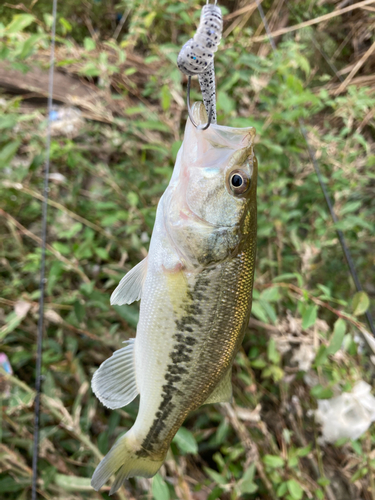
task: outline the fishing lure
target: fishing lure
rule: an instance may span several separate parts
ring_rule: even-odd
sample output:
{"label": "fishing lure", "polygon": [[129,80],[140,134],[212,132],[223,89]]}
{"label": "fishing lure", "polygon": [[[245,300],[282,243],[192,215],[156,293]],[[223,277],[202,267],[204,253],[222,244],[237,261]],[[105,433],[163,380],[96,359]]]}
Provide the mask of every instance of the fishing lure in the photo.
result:
{"label": "fishing lure", "polygon": [[[163,464],[172,439],[189,413],[203,404],[232,401],[231,375],[234,358],[240,347],[250,315],[256,251],[256,206],[257,162],[253,149],[255,132],[253,127],[243,129],[220,126],[208,120],[206,108],[202,103],[196,103],[191,110],[192,120],[188,120],[183,143],[179,151],[171,180],[158,205],[148,256],[124,276],[111,298],[111,304],[124,305],[141,299],[139,320],[136,336],[101,365],[93,377],[92,386],[94,393],[105,406],[112,409],[123,407],[140,394],[139,412],[133,427],[117,441],[95,470],[91,484],[98,491],[112,475],[117,475],[109,493],[117,491],[127,478],[135,476],[152,477]],[[211,21],[206,10],[200,24]],[[191,49],[183,49],[184,57],[191,58]],[[208,102],[211,112],[216,105]],[[200,41],[204,30],[198,33]]]}
{"label": "fishing lure", "polygon": [[214,53],[216,52],[222,36],[223,22],[221,10],[216,4],[206,4],[202,10],[199,27],[194,37],[184,44],[177,58],[177,64],[180,70],[189,77],[188,86],[188,108],[191,121],[195,124],[190,112],[190,104],[189,100],[191,76],[198,75],[198,77],[203,99],[208,115],[208,127],[210,123],[216,123],[216,93],[215,86]]}

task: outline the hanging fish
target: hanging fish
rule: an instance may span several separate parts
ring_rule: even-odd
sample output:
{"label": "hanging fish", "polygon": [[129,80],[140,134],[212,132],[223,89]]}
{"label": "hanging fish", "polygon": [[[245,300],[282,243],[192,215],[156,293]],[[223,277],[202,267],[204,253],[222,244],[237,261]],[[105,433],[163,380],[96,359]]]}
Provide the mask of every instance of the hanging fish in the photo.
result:
{"label": "hanging fish", "polygon": [[[133,427],[117,441],[94,472],[91,485],[98,491],[114,473],[116,478],[111,489],[111,494],[118,490],[126,478],[136,476],[151,477],[157,473],[165,458],[171,441],[189,413],[203,404],[232,401],[231,375],[233,360],[240,347],[250,315],[256,248],[256,212],[257,162],[253,149],[255,131],[253,127],[241,129],[212,124],[207,130],[196,128],[188,121],[182,146],[178,154],[172,178],[159,203],[148,256],[125,275],[111,297],[111,304],[123,305],[141,299],[139,320],[136,336],[101,365],[93,377],[92,386],[94,393],[105,406],[112,409],[127,406],[139,393],[140,397],[139,412]],[[207,115],[204,104],[196,103],[191,111],[198,126],[207,122]]]}

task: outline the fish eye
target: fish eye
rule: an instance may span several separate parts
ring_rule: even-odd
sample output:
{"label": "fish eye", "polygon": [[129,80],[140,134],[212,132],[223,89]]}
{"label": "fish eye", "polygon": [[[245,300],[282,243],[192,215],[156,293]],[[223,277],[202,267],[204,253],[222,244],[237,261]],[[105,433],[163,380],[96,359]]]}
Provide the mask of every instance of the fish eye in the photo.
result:
{"label": "fish eye", "polygon": [[251,180],[248,175],[244,171],[236,170],[231,172],[229,179],[229,185],[231,192],[235,195],[240,195],[245,193],[249,189],[251,182]]}

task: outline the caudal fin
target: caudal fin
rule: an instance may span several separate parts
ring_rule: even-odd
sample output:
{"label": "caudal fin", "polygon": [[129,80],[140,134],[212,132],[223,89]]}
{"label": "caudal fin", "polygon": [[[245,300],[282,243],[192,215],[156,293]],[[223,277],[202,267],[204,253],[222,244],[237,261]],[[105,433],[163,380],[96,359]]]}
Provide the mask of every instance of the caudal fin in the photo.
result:
{"label": "caudal fin", "polygon": [[117,474],[110,491],[110,495],[116,492],[121,486],[127,478],[138,476],[149,478],[154,476],[162,465],[163,460],[153,460],[149,457],[138,456],[136,452],[141,449],[138,443],[130,431],[116,442],[108,453],[99,464],[94,473],[92,478],[91,485],[95,490],[99,490],[109,479],[113,474]]}

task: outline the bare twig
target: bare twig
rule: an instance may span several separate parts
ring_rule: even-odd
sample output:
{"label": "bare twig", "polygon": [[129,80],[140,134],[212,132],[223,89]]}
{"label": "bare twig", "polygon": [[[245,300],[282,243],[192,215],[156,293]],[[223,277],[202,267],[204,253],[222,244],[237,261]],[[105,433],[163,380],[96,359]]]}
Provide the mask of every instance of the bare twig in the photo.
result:
{"label": "bare twig", "polygon": [[118,37],[125,22],[131,11],[131,9],[130,8],[126,8],[115,30],[113,34],[113,39],[117,40]]}
{"label": "bare twig", "polygon": [[335,92],[336,95],[344,91],[350,83],[355,75],[367,60],[373,53],[375,50],[375,41],[371,46],[363,55],[357,63],[356,63],[351,71],[345,80],[341,84]]}
{"label": "bare twig", "polygon": [[[46,247],[55,257],[66,265],[70,269],[74,271],[79,274],[84,282],[89,283],[90,281],[84,272],[76,265],[66,258],[59,252],[52,247],[51,245],[47,244]],[[41,238],[37,236],[26,228],[14,218],[9,214],[0,208],[0,214],[7,219],[13,224],[25,235],[33,239],[36,243],[41,244]]]}
{"label": "bare twig", "polygon": [[[42,393],[41,401],[43,405],[59,422],[62,427],[85,446],[95,456],[100,460],[104,457],[99,450],[91,441],[87,435],[83,433],[79,425],[75,422],[73,418],[64,406],[60,400],[51,398]],[[7,380],[27,393],[35,396],[36,392],[23,382],[13,375],[9,374],[0,366],[0,374]],[[123,492],[119,491],[117,493],[120,499],[121,500],[127,500],[126,496]]]}
{"label": "bare twig", "polygon": [[354,10],[375,3],[375,0],[365,0],[360,2],[324,15],[295,25],[293,26],[279,29],[273,32],[268,35],[266,34],[261,36],[255,37],[250,40],[253,42],[259,42],[265,40],[267,40],[269,36],[274,37],[287,33],[295,31],[302,28],[321,23],[322,22],[331,19],[340,15]]}
{"label": "bare twig", "polygon": [[[117,239],[98,225],[80,216],[74,212],[68,209],[63,205],[50,199],[48,201],[48,205],[52,206],[64,212],[73,219],[102,234],[107,238],[113,240]],[[21,191],[31,196],[40,200],[43,200],[43,196],[39,193],[27,187],[20,183],[17,183],[6,181],[3,182],[4,187],[11,188]]]}
{"label": "bare twig", "polygon": [[254,1],[253,0],[250,4],[237,10],[236,11],[226,15],[223,18],[224,21],[227,21],[238,16],[247,12],[250,11],[254,10],[254,6],[256,9],[256,2]]}
{"label": "bare twig", "polygon": [[223,415],[230,420],[230,422],[244,447],[245,447],[246,458],[247,464],[254,463],[258,473],[271,498],[276,500],[277,496],[270,481],[267,476],[264,469],[263,464],[260,459],[258,450],[255,444],[251,438],[245,426],[238,418],[232,406],[228,403],[222,403],[220,406],[220,410]]}

